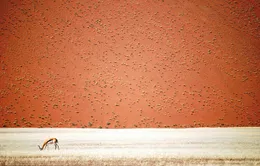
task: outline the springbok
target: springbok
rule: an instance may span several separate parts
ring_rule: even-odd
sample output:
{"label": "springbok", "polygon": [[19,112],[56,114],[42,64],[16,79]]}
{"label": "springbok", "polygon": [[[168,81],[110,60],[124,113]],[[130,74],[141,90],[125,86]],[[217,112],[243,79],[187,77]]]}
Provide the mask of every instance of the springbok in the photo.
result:
{"label": "springbok", "polygon": [[57,147],[59,151],[58,139],[56,138],[51,138],[45,141],[44,142],[41,148],[38,144],[39,149],[41,150],[46,149],[46,147],[50,144],[54,144],[55,148],[55,151]]}

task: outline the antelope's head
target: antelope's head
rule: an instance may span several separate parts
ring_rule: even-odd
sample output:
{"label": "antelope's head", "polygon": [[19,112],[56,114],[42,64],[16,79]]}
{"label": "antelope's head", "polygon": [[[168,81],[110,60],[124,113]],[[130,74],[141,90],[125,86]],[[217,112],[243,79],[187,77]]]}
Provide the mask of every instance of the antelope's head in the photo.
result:
{"label": "antelope's head", "polygon": [[42,150],[44,149],[42,148],[41,148],[38,144],[39,149]]}

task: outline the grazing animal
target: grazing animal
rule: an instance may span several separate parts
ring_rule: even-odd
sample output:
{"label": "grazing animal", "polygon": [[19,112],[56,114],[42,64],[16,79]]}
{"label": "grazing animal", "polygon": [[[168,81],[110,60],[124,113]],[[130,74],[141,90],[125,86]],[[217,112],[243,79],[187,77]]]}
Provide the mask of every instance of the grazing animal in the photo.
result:
{"label": "grazing animal", "polygon": [[39,149],[41,150],[46,149],[46,147],[50,144],[54,144],[55,148],[55,151],[57,147],[59,151],[58,139],[56,138],[51,138],[45,141],[44,142],[41,148],[38,144]]}

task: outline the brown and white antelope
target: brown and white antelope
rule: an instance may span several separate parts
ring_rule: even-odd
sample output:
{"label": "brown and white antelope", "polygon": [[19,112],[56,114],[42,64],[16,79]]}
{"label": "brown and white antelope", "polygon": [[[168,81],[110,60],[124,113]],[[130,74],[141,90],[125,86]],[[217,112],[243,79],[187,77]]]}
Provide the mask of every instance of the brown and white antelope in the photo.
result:
{"label": "brown and white antelope", "polygon": [[55,148],[55,151],[57,147],[59,150],[58,139],[56,138],[51,138],[45,141],[44,142],[41,148],[38,144],[39,149],[41,150],[46,149],[46,147],[50,144],[54,144]]}

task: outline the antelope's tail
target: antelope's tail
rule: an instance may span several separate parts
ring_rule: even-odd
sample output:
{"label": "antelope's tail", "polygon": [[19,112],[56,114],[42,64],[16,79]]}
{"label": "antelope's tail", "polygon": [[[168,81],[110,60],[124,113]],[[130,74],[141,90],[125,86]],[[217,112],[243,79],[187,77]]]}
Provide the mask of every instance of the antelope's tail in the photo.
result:
{"label": "antelope's tail", "polygon": [[39,149],[42,150],[44,149],[42,148],[41,148],[38,144]]}

